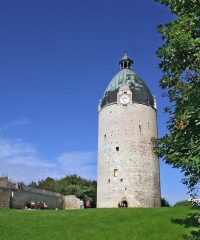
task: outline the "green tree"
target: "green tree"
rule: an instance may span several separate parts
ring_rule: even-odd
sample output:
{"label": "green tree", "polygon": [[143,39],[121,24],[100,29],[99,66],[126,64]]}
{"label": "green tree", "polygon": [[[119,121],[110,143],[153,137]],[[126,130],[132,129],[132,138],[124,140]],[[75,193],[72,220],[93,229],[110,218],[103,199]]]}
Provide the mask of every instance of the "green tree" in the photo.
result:
{"label": "green tree", "polygon": [[182,200],[184,201],[179,201],[174,204],[174,207],[192,207],[192,202],[187,200]]}
{"label": "green tree", "polygon": [[161,198],[161,207],[170,207],[170,204],[169,203],[165,198]]}
{"label": "green tree", "polygon": [[42,180],[38,182],[38,186],[37,187],[41,189],[45,189],[46,190],[56,192],[56,182],[53,178],[49,177],[48,177],[44,180]]}
{"label": "green tree", "polygon": [[[69,175],[57,181],[59,186],[61,185],[63,186],[65,190],[64,195],[74,195],[84,201],[84,204],[88,199],[91,203],[91,207],[96,207],[96,197],[97,185],[96,181],[93,181],[82,178],[80,177],[75,174],[73,175]],[[62,192],[58,191],[59,192],[63,194]]]}
{"label": "green tree", "polygon": [[38,187],[37,182],[33,181],[29,184],[28,183],[28,187],[38,188],[36,187]]}
{"label": "green tree", "polygon": [[157,51],[157,55],[161,60],[160,65],[159,65],[163,73],[162,79],[160,81],[160,85],[169,100],[169,106],[165,110],[169,115],[169,120],[167,123],[168,133],[158,140],[157,154],[164,159],[169,164],[173,165],[173,167],[181,169],[185,176],[183,183],[187,185],[190,193],[193,193],[200,180],[200,0],[155,0],[158,2],[168,7],[174,15],[174,21],[158,26],[158,30],[162,36],[163,44]]}
{"label": "green tree", "polygon": [[96,199],[97,185],[96,181],[93,181],[85,179],[75,174],[71,175],[69,175],[63,178],[59,179],[54,179],[50,177],[48,177],[44,180],[39,181],[38,184],[34,182],[31,183],[30,186],[51,191],[60,193],[63,195],[74,195],[85,202],[88,200],[91,202],[91,207],[96,207]]}

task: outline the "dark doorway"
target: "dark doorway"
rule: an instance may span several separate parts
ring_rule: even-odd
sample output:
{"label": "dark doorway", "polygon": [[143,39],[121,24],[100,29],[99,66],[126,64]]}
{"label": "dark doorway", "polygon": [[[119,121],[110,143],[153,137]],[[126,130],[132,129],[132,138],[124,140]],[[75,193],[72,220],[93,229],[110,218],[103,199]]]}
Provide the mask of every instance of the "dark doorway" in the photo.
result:
{"label": "dark doorway", "polygon": [[124,200],[122,201],[118,204],[119,209],[120,208],[127,208],[128,206],[128,202],[126,200]]}

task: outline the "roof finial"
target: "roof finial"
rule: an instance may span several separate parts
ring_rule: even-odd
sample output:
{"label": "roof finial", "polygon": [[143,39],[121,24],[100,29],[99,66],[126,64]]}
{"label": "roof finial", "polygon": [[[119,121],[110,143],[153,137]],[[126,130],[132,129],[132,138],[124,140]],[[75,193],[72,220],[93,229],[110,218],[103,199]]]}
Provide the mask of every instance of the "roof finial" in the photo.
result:
{"label": "roof finial", "polygon": [[124,54],[124,55],[121,59],[119,63],[120,65],[120,69],[129,68],[127,69],[132,69],[131,66],[133,63],[132,59],[127,55],[127,51],[125,49]]}

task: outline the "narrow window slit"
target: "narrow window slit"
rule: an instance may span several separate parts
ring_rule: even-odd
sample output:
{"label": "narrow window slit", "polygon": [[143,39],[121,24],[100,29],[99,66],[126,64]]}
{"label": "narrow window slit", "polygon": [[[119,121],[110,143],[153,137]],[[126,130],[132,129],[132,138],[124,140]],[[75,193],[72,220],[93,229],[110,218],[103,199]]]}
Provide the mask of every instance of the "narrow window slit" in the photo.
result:
{"label": "narrow window slit", "polygon": [[114,177],[117,177],[118,175],[118,169],[114,169]]}

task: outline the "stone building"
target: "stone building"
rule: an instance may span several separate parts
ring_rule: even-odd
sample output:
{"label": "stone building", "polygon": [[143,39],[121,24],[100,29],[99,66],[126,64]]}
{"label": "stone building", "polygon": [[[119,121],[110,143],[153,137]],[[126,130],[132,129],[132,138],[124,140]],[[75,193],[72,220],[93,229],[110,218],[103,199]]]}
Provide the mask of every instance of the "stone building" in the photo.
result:
{"label": "stone building", "polygon": [[133,61],[125,54],[120,61],[120,70],[113,78],[106,89],[104,94],[99,104],[98,157],[97,199],[97,207],[102,208],[117,207],[121,206],[128,207],[156,207],[160,206],[160,178],[159,159],[154,153],[152,140],[157,138],[156,102],[149,89],[139,76],[132,70]]}

